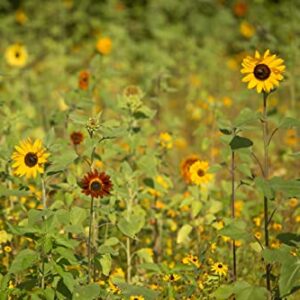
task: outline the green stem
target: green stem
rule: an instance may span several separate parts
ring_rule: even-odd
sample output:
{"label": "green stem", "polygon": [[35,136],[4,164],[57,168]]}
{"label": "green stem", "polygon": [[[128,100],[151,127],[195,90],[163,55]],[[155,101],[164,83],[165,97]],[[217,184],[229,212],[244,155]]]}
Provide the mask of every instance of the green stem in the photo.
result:
{"label": "green stem", "polygon": [[[268,179],[269,173],[269,166],[268,159],[269,161],[268,148],[269,144],[268,131],[268,124],[267,107],[267,103],[268,93],[264,92],[263,95],[263,131],[264,153],[264,174],[263,174],[265,179]],[[265,243],[265,247],[268,248],[269,246],[269,231],[268,227],[269,223],[268,208],[268,200],[266,196],[264,196],[264,221]],[[266,285],[268,290],[271,291],[271,265],[267,263],[266,268]]]}
{"label": "green stem", "polygon": [[[231,189],[232,187],[231,196],[231,216],[234,221],[235,217],[235,153],[233,150],[231,153]],[[236,249],[235,240],[233,240],[232,243],[233,264],[233,281],[236,281],[237,279],[237,272],[236,253]]]}
{"label": "green stem", "polygon": [[92,267],[92,260],[91,253],[92,255],[91,250],[92,246],[91,244],[92,230],[93,219],[94,211],[94,198],[92,197],[91,196],[90,214],[89,232],[88,239],[88,275],[88,283],[92,282],[91,281]]}
{"label": "green stem", "polygon": [[[43,239],[41,254],[41,264],[42,262],[41,269],[41,288],[44,289],[45,289],[45,256],[44,245],[44,241],[46,237],[46,234],[42,237]],[[43,176],[41,176],[42,193],[42,197],[43,207],[44,213],[47,208],[47,207],[46,188],[45,183]],[[46,220],[46,216],[44,215],[43,217],[43,221],[45,221]]]}

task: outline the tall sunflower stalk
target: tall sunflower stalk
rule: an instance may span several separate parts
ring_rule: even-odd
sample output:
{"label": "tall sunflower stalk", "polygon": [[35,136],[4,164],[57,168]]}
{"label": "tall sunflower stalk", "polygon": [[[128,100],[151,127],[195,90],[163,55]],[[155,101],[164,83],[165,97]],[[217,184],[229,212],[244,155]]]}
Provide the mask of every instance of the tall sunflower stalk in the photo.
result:
{"label": "tall sunflower stalk", "polygon": [[[248,56],[243,60],[241,73],[245,74],[245,77],[241,80],[248,83],[248,89],[256,88],[258,93],[263,93],[263,113],[262,117],[263,137],[263,166],[262,170],[264,179],[267,180],[269,176],[269,145],[270,139],[268,131],[267,99],[269,94],[279,86],[279,82],[283,79],[282,73],[284,72],[285,68],[283,59],[279,58],[274,54],[272,55],[268,49],[262,56],[257,50],[254,57]],[[268,208],[268,198],[264,195],[263,199],[264,207],[264,221],[265,243],[265,247],[269,248],[269,229],[268,227],[270,222]],[[266,285],[268,290],[271,291],[271,264],[266,264]]]}

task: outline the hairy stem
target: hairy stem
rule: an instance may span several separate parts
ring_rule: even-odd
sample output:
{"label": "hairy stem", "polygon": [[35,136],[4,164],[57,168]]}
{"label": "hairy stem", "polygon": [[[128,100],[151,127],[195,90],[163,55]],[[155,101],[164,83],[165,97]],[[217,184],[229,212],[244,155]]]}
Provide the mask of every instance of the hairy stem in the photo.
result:
{"label": "hairy stem", "polygon": [[[231,153],[231,186],[232,190],[231,193],[231,215],[232,219],[235,219],[235,153],[233,150]],[[232,243],[233,264],[233,281],[236,281],[237,277],[237,273],[236,254],[236,249],[235,240],[233,240]]]}
{"label": "hairy stem", "polygon": [[92,282],[91,281],[92,267],[92,247],[91,243],[92,231],[93,220],[94,212],[94,198],[92,197],[91,196],[90,214],[89,232],[88,239],[88,243],[87,248],[88,246],[88,283]]}
{"label": "hairy stem", "polygon": [[[269,173],[269,166],[268,159],[269,161],[268,148],[269,145],[268,128],[267,103],[267,99],[268,95],[265,91],[263,94],[263,131],[264,153],[264,174],[263,174],[265,179],[268,179]],[[265,247],[268,248],[269,246],[269,231],[268,227],[269,225],[268,204],[268,200],[266,196],[264,196],[264,221],[265,243]],[[268,264],[266,266],[266,285],[268,290],[271,291],[271,280],[270,276],[271,266],[272,265]]]}

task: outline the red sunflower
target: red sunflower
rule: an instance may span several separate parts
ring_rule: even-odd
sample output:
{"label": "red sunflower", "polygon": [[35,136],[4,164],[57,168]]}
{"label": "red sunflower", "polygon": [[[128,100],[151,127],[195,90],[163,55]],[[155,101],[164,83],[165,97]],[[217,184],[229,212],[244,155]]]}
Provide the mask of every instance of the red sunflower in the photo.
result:
{"label": "red sunflower", "polygon": [[93,170],[95,171],[88,172],[83,178],[81,182],[82,192],[87,195],[91,195],[94,198],[102,197],[109,195],[112,188],[112,184],[110,178],[106,173],[102,172],[100,174],[97,170]]}

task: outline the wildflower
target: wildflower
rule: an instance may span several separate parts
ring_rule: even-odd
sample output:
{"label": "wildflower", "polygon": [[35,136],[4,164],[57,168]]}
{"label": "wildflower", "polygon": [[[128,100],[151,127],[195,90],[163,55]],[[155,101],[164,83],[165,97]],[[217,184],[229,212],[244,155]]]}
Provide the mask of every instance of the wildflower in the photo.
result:
{"label": "wildflower", "polygon": [[79,88],[83,90],[87,90],[89,86],[89,79],[90,75],[88,71],[82,71],[79,73],[79,77],[78,84]]}
{"label": "wildflower", "polygon": [[0,233],[0,244],[6,243],[10,241],[11,241],[12,237],[12,235],[7,233],[5,230],[1,230]]}
{"label": "wildflower", "polygon": [[250,38],[255,34],[255,29],[249,22],[245,21],[243,21],[242,23],[241,21],[240,28],[240,32],[244,37],[249,39]]}
{"label": "wildflower", "polygon": [[276,231],[281,231],[282,229],[282,225],[278,223],[273,223],[272,225],[272,229]]}
{"label": "wildflower", "polygon": [[261,217],[256,217],[252,219],[254,220],[253,221],[256,226],[259,227],[261,226],[261,221],[262,221]]}
{"label": "wildflower", "polygon": [[288,129],[285,136],[284,140],[287,145],[289,146],[293,146],[297,145],[298,141],[297,135],[297,131],[294,129]]}
{"label": "wildflower", "polygon": [[241,17],[245,16],[247,12],[248,8],[247,4],[243,1],[238,1],[234,4],[233,9],[233,11],[236,16]]}
{"label": "wildflower", "polygon": [[201,265],[201,263],[199,261],[198,257],[191,254],[189,254],[189,255],[183,258],[182,261],[183,264],[192,265],[196,266],[198,269]]}
{"label": "wildflower", "polygon": [[10,253],[12,250],[13,249],[9,246],[5,246],[4,249],[5,252]]}
{"label": "wildflower", "polygon": [[173,139],[171,135],[169,133],[165,132],[161,132],[159,137],[160,141],[160,144],[163,148],[167,149],[171,149],[173,146]]}
{"label": "wildflower", "polygon": [[140,99],[141,98],[143,97],[143,93],[141,89],[140,88],[140,87],[134,85],[130,85],[126,87],[123,91],[123,96],[126,98],[132,98],[136,97]]}
{"label": "wildflower", "polygon": [[191,165],[189,170],[191,174],[191,180],[194,184],[199,185],[206,184],[210,182],[213,178],[213,174],[207,172],[209,168],[209,165],[207,161],[197,161]]}
{"label": "wildflower", "polygon": [[288,202],[290,207],[293,208],[295,208],[298,204],[298,199],[296,198],[292,198],[288,200],[290,201]]}
{"label": "wildflower", "polygon": [[256,233],[255,231],[254,237],[255,235],[256,239],[261,240],[262,236],[262,233],[258,231]]}
{"label": "wildflower", "polygon": [[22,9],[18,9],[16,12],[15,16],[16,22],[20,24],[21,25],[22,25],[27,22],[28,19],[26,14],[25,13]]}
{"label": "wildflower", "polygon": [[14,173],[19,176],[24,176],[24,175],[28,178],[32,177],[35,178],[38,173],[44,173],[44,165],[47,161],[47,159],[50,154],[45,152],[45,148],[42,145],[41,140],[37,139],[33,142],[29,139],[20,142],[20,146],[15,146],[15,151],[11,157],[14,162],[12,166],[15,170],[14,169]]}
{"label": "wildflower", "polygon": [[5,52],[5,57],[8,64],[15,67],[22,67],[26,64],[28,59],[28,55],[26,47],[20,44],[13,44],[7,48]]}
{"label": "wildflower", "polygon": [[228,272],[228,266],[220,262],[217,262],[213,264],[211,268],[211,271],[215,272],[213,273],[219,276],[226,276]]}
{"label": "wildflower", "polygon": [[241,73],[246,74],[242,81],[244,82],[248,82],[248,89],[256,88],[258,93],[261,93],[263,91],[269,93],[273,89],[279,85],[279,80],[280,82],[283,78],[282,74],[286,68],[283,64],[283,60],[275,55],[271,55],[269,50],[266,50],[263,56],[256,50],[254,57],[248,56],[243,60]]}
{"label": "wildflower", "polygon": [[192,164],[193,164],[197,161],[199,161],[199,157],[196,155],[193,154],[188,156],[183,160],[182,161],[180,165],[181,174],[184,179],[187,183],[191,183],[191,177],[190,168]]}
{"label": "wildflower", "polygon": [[271,245],[270,245],[272,249],[278,249],[280,246],[280,241],[276,239],[276,240],[271,241]]}
{"label": "wildflower", "polygon": [[108,37],[103,37],[98,40],[97,43],[96,47],[99,52],[103,55],[107,55],[111,53],[112,47],[112,40]]}
{"label": "wildflower", "polygon": [[168,274],[163,277],[163,280],[167,282],[175,282],[181,279],[181,276],[180,275],[171,273],[172,274]]}
{"label": "wildflower", "polygon": [[139,295],[140,296],[130,296],[130,300],[144,300],[145,298],[144,297]]}
{"label": "wildflower", "polygon": [[239,200],[236,200],[234,204],[235,212],[235,216],[238,217],[241,215],[241,211],[242,211],[244,205],[243,201]]}
{"label": "wildflower", "polygon": [[158,176],[157,175],[155,179],[156,181],[156,182],[166,190],[169,188],[169,184],[168,183],[163,176],[159,175]]}
{"label": "wildflower", "polygon": [[231,107],[233,102],[231,98],[229,97],[225,97],[224,96],[223,101],[224,106],[229,107]]}
{"label": "wildflower", "polygon": [[71,133],[70,138],[73,144],[73,145],[77,145],[81,144],[84,138],[83,134],[79,131],[75,131]]}
{"label": "wildflower", "polygon": [[296,223],[300,223],[300,216],[299,215],[295,217],[295,219]]}
{"label": "wildflower", "polygon": [[110,178],[106,173],[102,172],[100,173],[96,170],[94,171],[88,172],[84,177],[81,182],[82,192],[87,195],[91,195],[91,196],[96,198],[100,197],[102,198],[105,196],[109,195],[112,188],[112,184]]}

